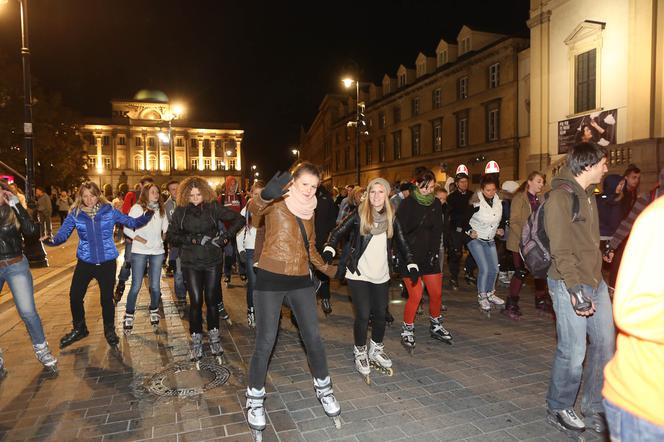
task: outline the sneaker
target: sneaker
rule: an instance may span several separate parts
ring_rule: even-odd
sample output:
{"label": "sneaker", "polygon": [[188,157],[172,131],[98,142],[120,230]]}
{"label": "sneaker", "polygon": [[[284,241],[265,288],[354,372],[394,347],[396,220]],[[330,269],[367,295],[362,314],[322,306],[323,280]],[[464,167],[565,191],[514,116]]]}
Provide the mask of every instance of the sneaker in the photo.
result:
{"label": "sneaker", "polygon": [[573,409],[566,409],[564,410],[547,410],[548,418],[552,420],[559,425],[569,430],[583,432],[586,427],[584,423],[578,416]]}
{"label": "sneaker", "polygon": [[498,305],[504,305],[505,301],[497,296],[495,294],[495,290],[491,292],[487,293],[487,299],[491,304]]}

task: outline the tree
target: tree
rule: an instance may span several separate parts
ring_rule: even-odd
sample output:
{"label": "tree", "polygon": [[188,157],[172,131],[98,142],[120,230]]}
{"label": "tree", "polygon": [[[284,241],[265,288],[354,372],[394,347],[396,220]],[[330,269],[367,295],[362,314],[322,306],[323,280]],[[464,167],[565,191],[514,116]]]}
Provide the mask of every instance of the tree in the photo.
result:
{"label": "tree", "polygon": [[[47,186],[54,185],[66,189],[76,186],[87,178],[85,165],[86,154],[83,148],[83,142],[77,131],[77,115],[62,104],[61,97],[57,94],[47,94],[39,85],[37,81],[33,79],[33,119],[34,127],[33,144],[35,163],[35,180],[37,185]],[[20,172],[25,173],[25,153],[23,143],[23,95],[21,67],[0,59],[0,155],[3,161]]]}

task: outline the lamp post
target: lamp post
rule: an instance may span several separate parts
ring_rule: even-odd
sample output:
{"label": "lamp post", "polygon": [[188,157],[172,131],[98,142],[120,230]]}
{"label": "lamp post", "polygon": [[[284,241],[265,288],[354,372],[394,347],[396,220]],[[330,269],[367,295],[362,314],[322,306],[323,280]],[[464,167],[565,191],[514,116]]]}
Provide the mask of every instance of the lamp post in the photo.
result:
{"label": "lamp post", "polygon": [[349,78],[344,78],[342,81],[345,87],[349,90],[355,83],[356,89],[356,115],[355,122],[349,122],[348,124],[352,126],[353,124],[355,127],[355,154],[356,176],[356,184],[359,185],[360,183],[360,104],[359,100],[360,90],[360,82],[357,80]]}
{"label": "lamp post", "polygon": [[[172,130],[172,124],[173,120],[180,118],[184,112],[184,107],[180,104],[174,104],[171,108],[171,110],[168,116],[168,131],[169,153],[169,161],[170,165],[169,169],[169,173],[172,174],[175,169],[175,147],[173,143]],[[160,161],[161,164],[161,158]]]}
{"label": "lamp post", "polygon": [[[36,204],[34,196],[35,173],[34,166],[33,137],[32,97],[31,88],[30,59],[28,23],[28,0],[18,0],[20,7],[21,31],[21,49],[23,84],[24,94],[24,122],[23,126],[24,136],[24,143],[26,170],[25,191],[28,207],[34,211]],[[35,238],[25,238],[25,252],[31,267],[48,267],[48,261],[46,257],[46,253],[41,242]],[[6,4],[9,0],[0,0],[0,4]]]}
{"label": "lamp post", "polygon": [[292,154],[296,156],[297,161],[299,162],[300,158],[300,149],[294,148],[291,151]]}

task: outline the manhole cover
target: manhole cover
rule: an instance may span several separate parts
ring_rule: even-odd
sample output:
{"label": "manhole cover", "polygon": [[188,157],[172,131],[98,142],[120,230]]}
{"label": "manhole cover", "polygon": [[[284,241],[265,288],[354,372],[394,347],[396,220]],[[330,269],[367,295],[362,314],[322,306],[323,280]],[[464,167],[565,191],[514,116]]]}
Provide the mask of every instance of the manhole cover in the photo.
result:
{"label": "manhole cover", "polygon": [[197,370],[195,364],[188,362],[174,363],[162,371],[134,382],[136,396],[140,397],[148,393],[162,398],[171,397],[178,397],[185,398],[199,395],[206,391],[220,386],[226,383],[230,377],[230,372],[228,368],[219,365],[209,360],[200,360],[200,370]]}

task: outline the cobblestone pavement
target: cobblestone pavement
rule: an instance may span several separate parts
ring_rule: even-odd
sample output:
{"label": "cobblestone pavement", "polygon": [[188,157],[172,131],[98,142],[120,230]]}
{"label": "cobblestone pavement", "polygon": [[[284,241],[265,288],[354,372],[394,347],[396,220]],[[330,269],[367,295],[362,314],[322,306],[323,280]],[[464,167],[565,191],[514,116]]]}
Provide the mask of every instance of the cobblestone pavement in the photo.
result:
{"label": "cobblestone pavement", "polygon": [[[391,309],[397,320],[386,332],[386,350],[394,360],[395,373],[392,377],[373,371],[370,386],[355,371],[352,356],[352,312],[345,286],[333,287],[333,314],[326,318],[318,312],[335,391],[342,407],[342,427],[338,431],[316,400],[303,348],[286,312],[269,371],[266,406],[269,420],[263,439],[285,441],[376,441],[399,440],[427,441],[442,440],[492,441],[532,440],[541,441],[565,440],[565,436],[545,424],[544,400],[555,343],[554,322],[537,316],[533,307],[531,286],[525,287],[522,299],[524,319],[516,323],[497,313],[488,320],[478,311],[472,289],[464,284],[459,292],[444,289],[445,323],[454,336],[454,346],[429,339],[427,315],[418,317],[416,327],[417,347],[412,357],[400,346],[398,325],[404,305],[396,287],[391,293]],[[226,361],[221,367],[207,358],[199,372],[188,361],[188,327],[173,303],[172,279],[163,278],[163,320],[157,335],[148,324],[146,288],[141,289],[134,333],[122,338],[118,351],[109,349],[103,337],[98,290],[93,282],[85,302],[90,336],[64,350],[57,349],[59,338],[71,328],[68,293],[75,257],[75,237],[66,246],[49,250],[51,268],[35,270],[36,300],[52,350],[59,359],[59,376],[46,374],[33,356],[27,333],[5,288],[0,303],[0,344],[4,349],[9,374],[0,383],[0,440],[153,440],[176,441],[220,440],[251,441],[243,410],[246,372],[253,348],[253,332],[246,325],[244,287],[224,288],[224,298],[234,325],[221,324]],[[120,333],[124,299],[117,307],[116,322]],[[586,432],[589,440],[598,440],[597,436]]]}

